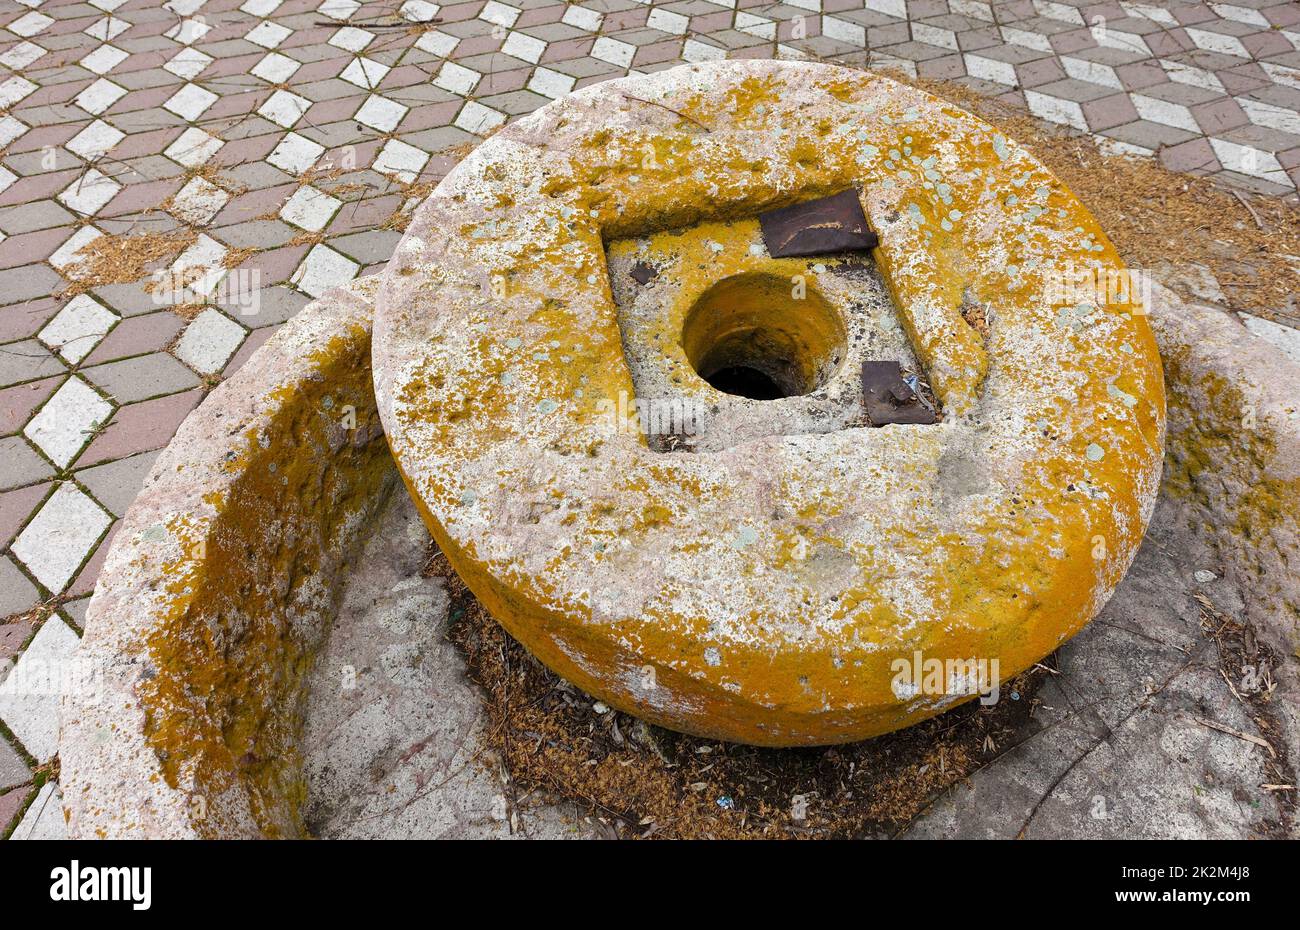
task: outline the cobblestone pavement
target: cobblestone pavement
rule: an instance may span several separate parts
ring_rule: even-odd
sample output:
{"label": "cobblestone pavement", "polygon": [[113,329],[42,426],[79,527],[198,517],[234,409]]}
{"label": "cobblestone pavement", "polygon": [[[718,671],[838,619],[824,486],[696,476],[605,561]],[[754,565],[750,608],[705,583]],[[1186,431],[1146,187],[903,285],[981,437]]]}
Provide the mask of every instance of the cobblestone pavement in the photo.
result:
{"label": "cobblestone pavement", "polygon": [[[285,320],[328,287],[381,268],[400,236],[390,218],[451,167],[482,134],[577,87],[614,76],[724,57],[807,57],[902,70],[914,76],[951,80],[1017,103],[1042,119],[1098,134],[1125,151],[1156,155],[1174,170],[1208,174],[1262,193],[1291,196],[1300,177],[1300,4],[1262,0],[1163,3],[942,0],[686,0],[646,3],[629,0],[362,3],[342,0],[0,0],[0,475],[0,619],[0,669],[16,660],[29,687],[0,689],[0,836],[58,836],[63,827],[56,785],[45,777],[56,746],[55,697],[29,683],[66,667],[108,542],[158,452],[210,387],[233,372]],[[183,273],[187,287],[179,294],[138,282],[76,287],[86,255],[127,238],[156,246],[147,269]]]}

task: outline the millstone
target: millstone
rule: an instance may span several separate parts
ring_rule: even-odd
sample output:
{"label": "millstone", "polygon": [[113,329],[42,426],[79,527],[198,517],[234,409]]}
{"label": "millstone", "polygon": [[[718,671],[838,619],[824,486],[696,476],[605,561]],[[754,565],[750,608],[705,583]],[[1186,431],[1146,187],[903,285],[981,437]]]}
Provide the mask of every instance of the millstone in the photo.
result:
{"label": "millstone", "polygon": [[[749,61],[688,66],[589,87],[501,130],[452,171],[418,212],[386,274],[375,309],[374,374],[378,408],[393,456],[428,528],[465,582],[503,625],[548,666],[604,702],[667,727],[762,745],[828,744],[887,732],[933,715],[1030,666],[1081,629],[1105,603],[1135,555],[1157,496],[1166,408],[1159,355],[1136,293],[1090,302],[1060,292],[1078,273],[1123,280],[1124,266],[1094,218],[1042,164],[987,124],[927,94],[869,74],[824,65]],[[764,244],[760,214],[853,189],[880,244],[868,254],[773,257]],[[891,395],[911,405],[932,395],[935,415],[897,423],[867,416],[860,379],[870,361],[893,361],[911,382]],[[640,413],[656,405],[671,411],[667,436]]]}

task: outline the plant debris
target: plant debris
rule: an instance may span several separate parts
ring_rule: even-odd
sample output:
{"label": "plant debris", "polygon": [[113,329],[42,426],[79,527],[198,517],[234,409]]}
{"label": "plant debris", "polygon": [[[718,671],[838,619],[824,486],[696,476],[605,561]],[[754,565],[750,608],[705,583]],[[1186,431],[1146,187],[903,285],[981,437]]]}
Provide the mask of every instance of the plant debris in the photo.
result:
{"label": "plant debris", "polygon": [[[475,599],[435,545],[424,574],[443,578],[451,595],[449,640],[463,653],[471,679],[481,688],[488,716],[485,744],[500,760],[511,803],[570,801],[585,811],[598,833],[621,838],[850,838],[898,835],[941,794],[1035,733],[1032,697],[1051,670],[1045,663],[1001,685],[1003,695],[1018,695],[987,707],[973,701],[907,729],[860,743],[803,749],[766,749],[699,738],[664,730],[607,707],[556,676],[513,640]],[[479,759],[495,767],[497,759]]]}

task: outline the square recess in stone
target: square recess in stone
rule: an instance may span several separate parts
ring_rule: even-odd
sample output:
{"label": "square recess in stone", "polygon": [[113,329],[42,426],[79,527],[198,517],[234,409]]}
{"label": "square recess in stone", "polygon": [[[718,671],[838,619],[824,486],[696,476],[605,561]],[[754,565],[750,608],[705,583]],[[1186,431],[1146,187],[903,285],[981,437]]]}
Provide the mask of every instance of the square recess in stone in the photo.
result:
{"label": "square recess in stone", "polygon": [[889,291],[868,252],[792,258],[771,258],[757,218],[727,221],[713,221],[643,237],[609,241],[605,256],[635,397],[620,399],[612,412],[629,429],[642,429],[652,449],[663,451],[716,451],[765,436],[811,434],[870,426],[863,400],[861,374],[864,360],[897,360],[906,376],[923,376]]}

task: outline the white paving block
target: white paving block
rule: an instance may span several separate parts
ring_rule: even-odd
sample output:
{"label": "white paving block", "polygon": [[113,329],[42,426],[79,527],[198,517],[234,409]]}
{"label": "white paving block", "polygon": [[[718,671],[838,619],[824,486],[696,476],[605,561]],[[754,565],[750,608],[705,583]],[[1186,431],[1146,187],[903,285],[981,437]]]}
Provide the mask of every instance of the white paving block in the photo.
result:
{"label": "white paving block", "polygon": [[341,73],[340,78],[366,90],[373,90],[379,86],[383,79],[391,69],[379,62],[362,57],[358,57],[353,59]]}
{"label": "white paving block", "polygon": [[296,190],[279,212],[280,217],[290,223],[312,232],[318,232],[326,226],[341,204],[340,200],[305,184]]}
{"label": "white paving block", "polygon": [[328,41],[328,44],[354,53],[358,53],[365,49],[375,38],[374,34],[363,29],[355,27],[348,26],[338,29]]}
{"label": "white paving block", "polygon": [[38,44],[28,41],[22,41],[0,55],[0,63],[12,70],[22,70],[45,55],[47,51]]}
{"label": "white paving block", "polygon": [[102,76],[110,71],[128,57],[128,53],[109,44],[103,44],[80,60],[79,64],[91,72]]}
{"label": "white paving block", "polygon": [[507,55],[533,64],[537,64],[546,50],[547,42],[520,32],[511,32],[503,44],[501,51]]}
{"label": "white paving block", "polygon": [[167,157],[187,167],[197,167],[205,163],[224,145],[223,141],[196,127],[189,127],[163,151]]}
{"label": "white paving block", "polygon": [[413,182],[430,158],[429,154],[420,149],[396,139],[391,139],[385,145],[371,166],[375,171],[393,176],[405,183]]}
{"label": "white paving block", "polygon": [[455,126],[477,135],[483,135],[503,124],[506,120],[504,115],[492,109],[474,101],[467,101],[461,109],[454,122]]}
{"label": "white paving block", "polygon": [[322,244],[315,245],[291,278],[292,283],[312,297],[319,297],[332,288],[346,283],[354,278],[360,269],[360,265],[338,252]]}
{"label": "white paving block", "polygon": [[101,78],[85,88],[77,94],[73,101],[77,106],[94,115],[99,115],[109,108],[127,93],[125,89],[107,79]]}
{"label": "white paving block", "polygon": [[276,90],[259,108],[257,112],[267,119],[285,128],[290,128],[298,122],[311,106],[312,102],[308,99],[284,90]]}
{"label": "white paving block", "polygon": [[444,63],[432,83],[436,86],[451,93],[461,96],[471,94],[481,78],[479,73],[456,63],[448,61]]}
{"label": "white paving block", "polygon": [[566,9],[561,21],[567,25],[590,32],[596,32],[600,30],[603,20],[603,13],[575,5],[570,5]]}
{"label": "white paving block", "polygon": [[246,331],[241,326],[215,309],[207,309],[198,315],[187,327],[176,346],[176,356],[200,374],[213,374],[220,371],[246,337]]}
{"label": "white paving block", "polygon": [[84,247],[102,236],[102,232],[89,225],[80,228],[63,243],[48,259],[50,264],[61,271],[69,266],[79,262],[83,259],[79,254]]}
{"label": "white paving block", "polygon": [[93,167],[87,169],[81,176],[59,194],[57,199],[70,209],[89,216],[101,209],[121,190],[123,186]]}
{"label": "white paving block", "polygon": [[51,781],[44,785],[11,836],[11,840],[64,840],[68,838],[66,822],[63,811],[61,794],[57,784]]}
{"label": "white paving block", "polygon": [[265,48],[272,49],[277,47],[294,31],[273,21],[264,21],[245,34],[245,39]]}
{"label": "white paving block", "polygon": [[22,432],[60,468],[67,467],[92,437],[95,431],[113,412],[113,406],[88,386],[78,376],[72,375],[53,395],[28,423]]}
{"label": "white paving block", "polygon": [[301,67],[300,63],[289,57],[276,52],[269,52],[250,70],[253,75],[272,84],[280,84],[289,80]]}
{"label": "white paving block", "polygon": [[164,108],[188,121],[192,122],[197,119],[218,99],[218,95],[197,84],[188,83],[177,92],[163,104]]}
{"label": "white paving block", "polygon": [[410,108],[379,95],[371,94],[354,115],[355,120],[382,132],[393,131],[405,116]]}
{"label": "white paving block", "polygon": [[65,148],[84,159],[93,162],[106,154],[125,137],[124,133],[100,119],[96,119],[65,144]]}
{"label": "white paving block", "polygon": [[52,592],[59,593],[65,589],[112,521],[111,516],[74,483],[64,481],[54,492],[15,540],[11,550],[39,582]]}
{"label": "white paving block", "polygon": [[630,66],[636,52],[636,46],[605,36],[601,36],[596,39],[590,52],[590,56],[625,69]]}
{"label": "white paving block", "polygon": [[186,80],[192,80],[200,74],[212,61],[212,57],[196,49],[190,48],[185,48],[162,66],[165,70]]}
{"label": "white paving block", "polygon": [[325,150],[324,146],[291,131],[281,141],[266,159],[268,163],[297,176],[312,167]]}
{"label": "white paving block", "polygon": [[175,195],[171,203],[170,212],[185,222],[194,225],[202,225],[207,223],[222,209],[229,199],[229,195],[219,187],[202,177],[194,177]]}
{"label": "white paving block", "polygon": [[101,304],[88,294],[81,294],[69,301],[39,333],[38,338],[52,350],[56,351],[70,364],[76,364],[88,355],[119,319],[118,315]]}
{"label": "white paving block", "polygon": [[24,653],[0,684],[0,717],[27,751],[40,763],[48,762],[57,753],[58,731],[58,707],[61,692],[75,688],[80,690],[96,688],[95,676],[78,663],[75,656],[80,641],[76,634],[56,613],[43,624]]}
{"label": "white paving block", "polygon": [[535,71],[527,86],[529,90],[552,99],[557,99],[571,92],[576,82],[576,78],[544,67],[539,66]]}

